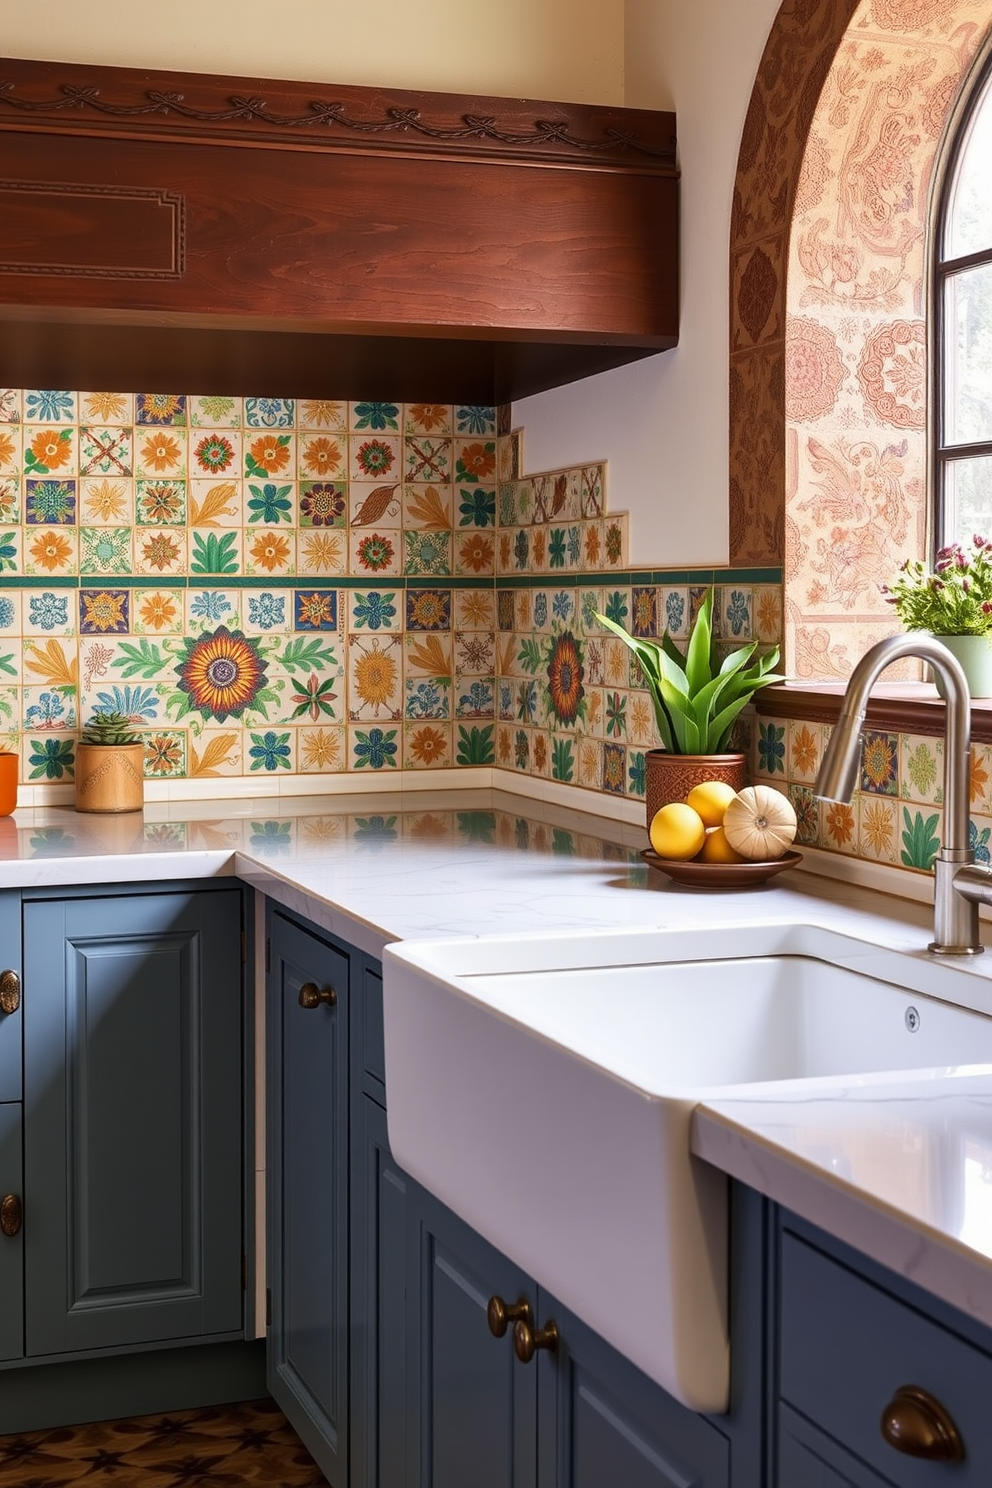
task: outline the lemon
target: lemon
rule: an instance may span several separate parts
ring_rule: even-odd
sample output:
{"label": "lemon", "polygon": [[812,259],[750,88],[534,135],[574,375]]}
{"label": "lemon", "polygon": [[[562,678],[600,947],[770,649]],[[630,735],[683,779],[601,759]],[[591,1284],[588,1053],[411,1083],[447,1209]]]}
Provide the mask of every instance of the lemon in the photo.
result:
{"label": "lemon", "polygon": [[687,804],[675,802],[665,805],[654,815],[649,832],[652,847],[659,857],[674,860],[688,860],[693,858],[704,844],[706,829],[699,813]]}
{"label": "lemon", "polygon": [[737,794],[733,787],[722,781],[710,780],[699,784],[692,788],[686,798],[686,803],[698,813],[707,828],[722,826],[725,811]]}
{"label": "lemon", "polygon": [[742,855],[733,848],[727,840],[723,826],[718,826],[708,830],[699,858],[703,862],[710,863],[733,864],[745,861]]}

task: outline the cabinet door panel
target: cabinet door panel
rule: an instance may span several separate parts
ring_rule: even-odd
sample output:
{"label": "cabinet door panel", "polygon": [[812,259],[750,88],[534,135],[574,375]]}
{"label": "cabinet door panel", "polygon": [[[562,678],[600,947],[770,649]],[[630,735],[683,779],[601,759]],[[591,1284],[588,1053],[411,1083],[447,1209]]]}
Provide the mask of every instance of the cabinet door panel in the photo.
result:
{"label": "cabinet door panel", "polygon": [[241,1325],[241,1077],[240,895],[231,894],[170,894],[32,903],[25,906],[25,1208],[30,1237],[26,1260],[27,1342],[30,1355],[234,1331]]}
{"label": "cabinet door panel", "polygon": [[417,1185],[393,1162],[388,1145],[385,1112],[370,1097],[362,1096],[356,1104],[352,1164],[352,1325],[351,1329],[352,1427],[352,1488],[406,1488],[409,1455],[407,1438],[409,1407],[414,1397],[408,1336],[408,1251],[414,1239],[411,1214],[411,1196]]}
{"label": "cabinet door panel", "polygon": [[[0,1102],[12,1102],[21,1100],[22,1072],[22,1047],[21,1042],[22,1014],[19,1008],[11,1013],[0,1012]],[[20,928],[20,896],[13,892],[0,892],[0,971],[9,970],[21,975]]]}
{"label": "cabinet door panel", "polygon": [[536,1289],[527,1276],[418,1186],[419,1223],[413,1249],[416,1266],[409,1288],[413,1314],[410,1332],[419,1355],[419,1476],[413,1474],[410,1481],[437,1488],[528,1488],[536,1483],[536,1380],[533,1370],[516,1362],[510,1333],[494,1339],[487,1324],[487,1302],[494,1292],[510,1302],[526,1296],[534,1306]]}
{"label": "cabinet door panel", "polygon": [[[0,1361],[22,1358],[24,1351],[23,1309],[23,1228],[16,1236],[0,1235]],[[0,1105],[0,1195],[13,1194],[22,1196],[21,1108],[19,1104]]]}
{"label": "cabinet door panel", "polygon": [[[270,1081],[268,1098],[271,1127],[270,1218],[272,1313],[269,1359],[270,1388],[331,1482],[345,1484],[348,1468],[348,1015],[349,958],[280,915],[273,915],[270,925]],[[336,1002],[305,1008],[298,999],[305,983],[335,990]]]}
{"label": "cabinet door panel", "polygon": [[559,1325],[560,1343],[557,1352],[538,1356],[542,1488],[598,1488],[619,1483],[625,1488],[726,1488],[730,1481],[730,1443],[709,1421],[688,1411],[543,1290],[539,1294],[539,1321],[542,1326],[552,1319]]}
{"label": "cabinet door panel", "polygon": [[[889,1488],[889,1479],[883,1479],[846,1453],[835,1443],[786,1407],[779,1411],[778,1488]],[[934,1482],[942,1481],[946,1468],[936,1467]],[[900,1481],[897,1464],[894,1481]]]}

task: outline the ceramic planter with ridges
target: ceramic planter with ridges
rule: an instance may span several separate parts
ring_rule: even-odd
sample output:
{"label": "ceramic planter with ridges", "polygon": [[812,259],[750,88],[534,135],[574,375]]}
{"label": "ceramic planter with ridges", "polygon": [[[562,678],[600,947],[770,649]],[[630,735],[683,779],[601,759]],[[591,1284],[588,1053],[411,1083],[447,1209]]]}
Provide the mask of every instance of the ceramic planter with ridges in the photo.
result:
{"label": "ceramic planter with ridges", "polygon": [[75,768],[75,803],[77,811],[111,813],[141,810],[143,806],[143,766],[144,748],[141,743],[109,745],[82,743],[77,744]]}

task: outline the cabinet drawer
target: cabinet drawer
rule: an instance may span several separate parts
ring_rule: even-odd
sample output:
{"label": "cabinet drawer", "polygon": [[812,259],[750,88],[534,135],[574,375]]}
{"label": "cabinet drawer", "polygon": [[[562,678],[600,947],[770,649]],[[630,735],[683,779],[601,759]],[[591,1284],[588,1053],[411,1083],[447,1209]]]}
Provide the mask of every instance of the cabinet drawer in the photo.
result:
{"label": "cabinet drawer", "polygon": [[[992,1449],[992,1418],[987,1407],[992,1394],[992,1358],[969,1342],[788,1232],[782,1236],[781,1398],[875,1470],[904,1488],[923,1488],[930,1484],[987,1485]],[[937,1398],[952,1417],[964,1441],[966,1460],[952,1466],[914,1459],[892,1448],[881,1435],[880,1416],[898,1388],[907,1384],[921,1387]]]}

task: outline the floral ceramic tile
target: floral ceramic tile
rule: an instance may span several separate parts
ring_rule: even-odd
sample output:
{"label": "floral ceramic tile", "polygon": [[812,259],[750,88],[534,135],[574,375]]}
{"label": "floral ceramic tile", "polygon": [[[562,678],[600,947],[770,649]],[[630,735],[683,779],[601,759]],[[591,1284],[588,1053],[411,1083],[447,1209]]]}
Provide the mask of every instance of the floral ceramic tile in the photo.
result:
{"label": "floral ceramic tile", "polygon": [[178,634],[182,632],[184,613],[184,591],[180,589],[148,589],[138,591],[132,595],[132,630],[135,635],[145,634],[154,636]]}
{"label": "floral ceramic tile", "polygon": [[752,631],[752,590],[745,586],[725,585],[722,590],[718,632],[722,637],[733,640],[742,645],[751,639]]}
{"label": "floral ceramic tile", "polygon": [[449,685],[452,677],[452,638],[449,632],[409,632],[403,637],[406,659],[406,676],[429,675]]}
{"label": "floral ceramic tile", "polygon": [[770,719],[759,719],[756,737],[756,753],[754,763],[755,774],[773,779],[778,775],[784,778],[786,773],[786,734],[788,726],[787,722],[780,723]]}
{"label": "floral ceramic tile", "polygon": [[457,678],[453,693],[456,717],[463,719],[492,719],[495,715],[495,676],[483,676],[475,677],[464,675]]}
{"label": "floral ceramic tile", "polygon": [[348,652],[348,714],[354,721],[367,719],[386,720],[399,719],[403,708],[403,646],[401,637],[383,636],[366,637],[355,634],[351,639]]}
{"label": "floral ceramic tile", "polygon": [[452,727],[450,723],[431,721],[427,722],[407,722],[404,726],[404,760],[407,768],[420,769],[452,765]]}
{"label": "floral ceramic tile", "polygon": [[[185,526],[187,521],[187,480],[177,479],[138,480],[134,483],[133,510],[136,524],[150,526]],[[132,509],[130,502],[131,484],[118,481],[105,481],[98,483],[84,483],[84,509],[87,519],[93,523],[118,524],[128,521]],[[216,515],[221,519],[233,512],[236,517],[239,509],[228,500]],[[195,510],[200,511],[207,491],[199,492]]]}
{"label": "floral ceramic tile", "polygon": [[183,478],[186,474],[188,466],[188,443],[186,431],[181,428],[156,426],[148,429],[136,428],[135,433],[134,458],[134,471],[137,476],[152,479],[162,476]]}
{"label": "floral ceramic tile", "polygon": [[301,399],[296,406],[297,425],[301,431],[307,430],[326,431],[335,434],[346,433],[348,425],[348,406],[345,402],[323,399]]}
{"label": "floral ceramic tile", "polygon": [[302,773],[329,773],[344,770],[347,765],[347,732],[345,726],[329,725],[323,723],[318,726],[299,726],[297,732],[297,768]]}
{"label": "floral ceramic tile", "polygon": [[900,849],[898,861],[904,867],[926,872],[932,871],[933,863],[940,846],[941,823],[942,811],[938,808],[918,808],[899,802]]}
{"label": "floral ceramic tile", "polygon": [[406,591],[405,600],[405,628],[409,631],[445,631],[451,629],[451,591],[446,589],[418,589]]}
{"label": "floral ceramic tile", "polygon": [[0,424],[13,425],[20,423],[22,418],[22,393],[20,389],[0,388]]}
{"label": "floral ceramic tile", "polygon": [[187,409],[190,428],[201,428],[231,430],[240,428],[243,421],[243,401],[240,397],[224,395],[190,395],[187,400]]}
{"label": "floral ceramic tile", "polygon": [[925,803],[938,803],[942,798],[943,740],[932,736],[903,735],[899,738],[900,754],[900,783],[898,793],[904,800]]}
{"label": "floral ceramic tile", "polygon": [[365,726],[348,727],[349,770],[373,772],[381,770],[390,771],[402,767],[404,757],[402,729],[397,727]]}
{"label": "floral ceramic tile", "polygon": [[898,802],[887,797],[871,794],[858,794],[856,799],[858,818],[857,852],[860,857],[893,863],[897,861],[900,847],[899,836],[901,826],[898,816]]}
{"label": "floral ceramic tile", "polygon": [[23,419],[26,424],[46,424],[50,423],[73,424],[77,421],[77,401],[74,393],[64,390],[45,390],[31,389],[23,391]]}
{"label": "floral ceramic tile", "polygon": [[[185,573],[188,565],[186,532],[172,528],[143,528],[135,534],[134,543],[133,564],[135,572],[155,577],[171,576],[178,577]],[[91,529],[104,535],[96,551],[106,553],[111,545],[110,533],[120,533],[129,538],[127,529],[108,529]],[[85,565],[86,548],[83,539],[86,528],[81,535],[81,572],[87,572]],[[114,572],[113,567],[106,567],[96,571]],[[124,552],[124,536],[120,540],[122,556]],[[126,567],[116,572],[128,572]]]}
{"label": "floral ceramic tile", "polygon": [[[291,575],[296,571],[296,532],[267,527],[260,529],[249,529],[244,534],[244,571],[248,574],[264,576]],[[231,558],[235,556],[232,545]]]}
{"label": "floral ceramic tile", "polygon": [[21,474],[22,448],[22,430],[16,425],[0,424],[0,475],[16,477]]}
{"label": "floral ceramic tile", "polygon": [[860,787],[862,791],[894,796],[898,795],[899,739],[897,735],[875,730],[865,729],[862,736]]}
{"label": "floral ceramic tile", "polygon": [[814,782],[823,751],[823,736],[820,726],[791,719],[788,724],[788,740],[786,756],[786,774],[791,781]]}
{"label": "floral ceramic tile", "polygon": [[407,403],[404,408],[403,428],[408,435],[426,434],[443,436],[450,435],[453,429],[453,410],[451,405],[428,403]]}
{"label": "floral ceramic tile", "polygon": [[454,433],[471,436],[493,436],[496,432],[496,411],[494,406],[472,405],[456,405],[454,409]]}
{"label": "floral ceramic tile", "polygon": [[985,745],[973,745],[971,753],[970,792],[971,812],[992,815],[992,747]]}
{"label": "floral ceramic tile", "polygon": [[299,574],[328,577],[346,574],[348,570],[348,545],[347,536],[344,532],[320,531],[299,531],[297,538],[297,566]]}
{"label": "floral ceramic tile", "polygon": [[349,551],[349,571],[357,576],[375,578],[381,575],[398,575],[401,570],[402,551],[398,533],[373,529],[367,532],[351,530],[348,535]]}
{"label": "floral ceramic tile", "polygon": [[278,430],[290,429],[294,426],[296,404],[294,399],[280,399],[265,397],[245,397],[243,404],[245,426],[249,429]]}
{"label": "floral ceramic tile", "polygon": [[22,565],[24,574],[44,578],[66,577],[78,572],[77,535],[72,528],[46,527],[25,527],[23,531]]}
{"label": "floral ceramic tile", "polygon": [[[79,531],[79,565],[81,574],[109,574],[116,575],[129,574],[132,570],[133,558],[131,529],[126,527],[82,527]],[[185,539],[182,550],[185,556]]]}

